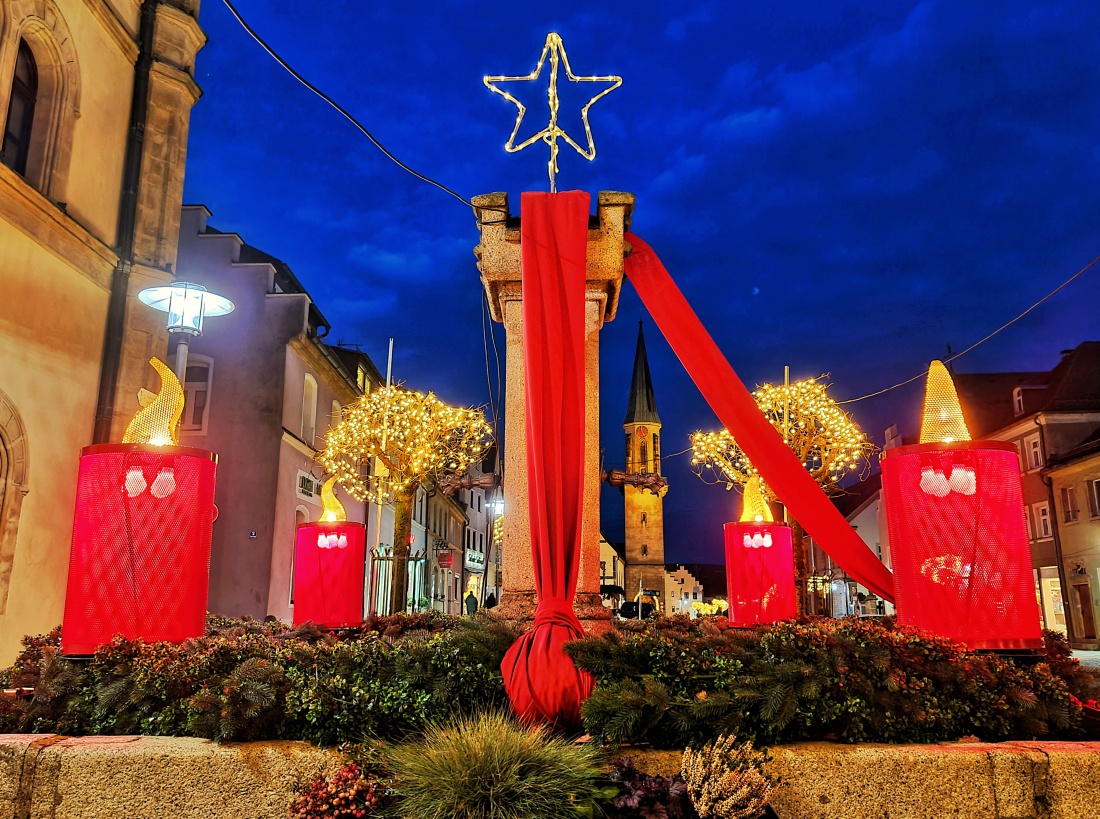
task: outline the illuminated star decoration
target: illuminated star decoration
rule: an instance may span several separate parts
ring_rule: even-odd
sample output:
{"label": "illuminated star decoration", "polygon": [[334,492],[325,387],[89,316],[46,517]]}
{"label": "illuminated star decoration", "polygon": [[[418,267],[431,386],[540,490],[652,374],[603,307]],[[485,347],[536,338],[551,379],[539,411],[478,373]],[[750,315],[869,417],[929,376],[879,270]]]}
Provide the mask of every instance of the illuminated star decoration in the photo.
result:
{"label": "illuminated star decoration", "polygon": [[[621,76],[577,76],[572,72],[561,37],[556,33],[550,32],[547,36],[542,52],[535,68],[530,74],[522,76],[486,75],[483,81],[487,88],[515,104],[518,110],[514,128],[504,147],[509,153],[516,153],[538,141],[546,143],[550,149],[548,168],[551,192],[556,192],[556,181],[558,148],[557,141],[559,137],[576,150],[581,156],[590,161],[596,156],[594,141],[587,113],[594,103],[622,85]],[[550,116],[548,126],[516,146],[515,142],[527,108],[511,94],[495,85],[496,83],[537,80],[549,55],[551,67],[548,94]],[[563,66],[568,80],[572,82],[592,82],[611,83],[592,98],[581,108],[581,118],[586,132],[587,149],[583,148],[558,125],[559,100],[557,88],[559,65]]]}

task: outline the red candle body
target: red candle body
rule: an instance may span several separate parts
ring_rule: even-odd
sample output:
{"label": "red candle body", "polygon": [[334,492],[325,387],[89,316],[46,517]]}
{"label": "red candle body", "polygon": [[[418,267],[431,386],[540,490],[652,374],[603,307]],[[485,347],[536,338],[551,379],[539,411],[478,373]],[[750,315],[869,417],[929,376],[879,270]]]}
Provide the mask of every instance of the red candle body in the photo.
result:
{"label": "red candle body", "polygon": [[901,446],[885,451],[882,458],[882,483],[894,571],[898,623],[926,629],[966,644],[970,649],[1031,649],[1043,646],[1023,503],[1017,451],[1012,444],[995,440]]}
{"label": "red candle body", "polygon": [[365,528],[363,524],[352,522],[315,522],[300,525],[297,530],[294,575],[293,622],[295,626],[308,621],[331,628],[362,625],[365,567]]}
{"label": "red candle body", "polygon": [[103,444],[82,449],[62,633],[62,650],[66,655],[87,655],[119,634],[131,639],[177,642],[203,635],[205,627],[215,487],[216,456],[208,451],[187,447],[134,444]]}
{"label": "red candle body", "polygon": [[733,626],[744,627],[786,619],[794,616],[797,610],[793,573],[791,528],[783,523],[728,522],[724,526],[727,581],[728,586],[729,618]]}

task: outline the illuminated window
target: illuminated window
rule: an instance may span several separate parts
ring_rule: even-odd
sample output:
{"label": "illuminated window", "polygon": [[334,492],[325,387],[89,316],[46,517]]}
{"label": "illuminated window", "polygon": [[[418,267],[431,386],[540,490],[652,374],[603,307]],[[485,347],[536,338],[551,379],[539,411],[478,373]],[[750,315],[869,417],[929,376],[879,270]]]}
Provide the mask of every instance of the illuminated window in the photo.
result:
{"label": "illuminated window", "polygon": [[1075,488],[1071,486],[1069,487],[1062,487],[1060,491],[1063,514],[1063,521],[1066,523],[1072,523],[1077,521],[1079,516],[1079,510],[1077,505]]}
{"label": "illuminated window", "polygon": [[32,139],[32,129],[38,93],[38,69],[32,53],[26,42],[20,41],[18,51],[3,139],[3,143],[0,161],[21,175],[26,175],[28,161]]}
{"label": "illuminated window", "polygon": [[357,368],[357,375],[356,379],[358,388],[365,394],[368,392],[368,387],[367,376],[365,368],[361,365]]}
{"label": "illuminated window", "polygon": [[183,385],[185,396],[184,410],[181,419],[180,430],[205,433],[207,429],[208,411],[212,378],[212,359],[204,356],[192,355],[188,357]]}
{"label": "illuminated window", "polygon": [[1045,502],[1041,503],[1033,504],[1035,529],[1036,539],[1046,539],[1052,537],[1052,523],[1048,503]]}
{"label": "illuminated window", "polygon": [[312,448],[314,445],[316,434],[317,394],[317,383],[312,375],[306,373],[304,379],[302,411],[301,439]]}
{"label": "illuminated window", "polygon": [[1016,416],[1024,415],[1024,404],[1022,390],[1019,386],[1013,389],[1013,400],[1014,412]]}

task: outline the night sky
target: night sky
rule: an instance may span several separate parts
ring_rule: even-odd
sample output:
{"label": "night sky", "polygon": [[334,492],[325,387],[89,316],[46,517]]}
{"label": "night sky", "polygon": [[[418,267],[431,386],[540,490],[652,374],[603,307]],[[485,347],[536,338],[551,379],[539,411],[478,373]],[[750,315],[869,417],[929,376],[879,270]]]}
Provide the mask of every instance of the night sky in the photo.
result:
{"label": "night sky", "polygon": [[[1100,70],[1097,66],[1100,3],[1081,2],[848,2],[394,3],[335,0],[316,6],[292,0],[236,0],[239,11],[286,60],[345,107],[402,161],[464,196],[506,190],[517,213],[520,191],[548,189],[545,147],[505,154],[516,108],[482,87],[482,75],[531,72],[549,30],[560,33],[576,74],[620,74],[625,83],[590,110],[598,157],[588,164],[563,145],[558,189],[626,190],[638,196],[632,229],[652,244],[746,385],[781,380],[787,363],[795,379],[828,373],[834,398],[853,398],[914,376],[950,347],[961,351],[1018,314],[1100,254]],[[253,41],[218,0],[204,0],[199,20],[209,37],[195,72],[204,93],[191,119],[185,201],[209,206],[213,224],[288,262],[334,327],[327,340],[361,345],[384,371],[387,338],[395,337],[394,376],[455,404],[488,405],[482,297],[472,252],[479,236],[469,208],[393,165],[348,122],[294,80]],[[959,371],[1050,369],[1062,350],[1099,337],[1100,264],[1041,307],[955,363]],[[733,518],[736,496],[699,482],[683,455],[667,459],[666,542],[670,561],[719,561],[722,521]],[[626,283],[617,319],[601,332],[602,433],[608,466],[621,466],[624,415],[641,305]],[[686,448],[691,430],[718,428],[714,417],[653,325],[647,321],[647,342],[667,456]],[[876,443],[889,423],[918,428],[920,382],[847,407]],[[583,142],[579,110],[593,86],[563,86],[561,125]],[[532,82],[520,97],[530,106],[520,140],[545,125],[545,84]],[[612,541],[622,537],[621,497],[605,489],[603,528]]]}

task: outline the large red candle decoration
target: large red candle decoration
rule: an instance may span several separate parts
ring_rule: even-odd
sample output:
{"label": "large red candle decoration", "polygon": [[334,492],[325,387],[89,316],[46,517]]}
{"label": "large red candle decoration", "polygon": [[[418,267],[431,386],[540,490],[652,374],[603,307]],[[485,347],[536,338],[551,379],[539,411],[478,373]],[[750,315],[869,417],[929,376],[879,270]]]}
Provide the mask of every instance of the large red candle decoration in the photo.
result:
{"label": "large red candle decoration", "polygon": [[348,522],[342,506],[333,493],[335,478],[331,478],[322,485],[323,512],[320,521],[298,525],[295,556],[293,622],[295,626],[306,622],[313,622],[331,628],[361,625],[363,621],[363,598],[365,575],[365,527],[363,523]]}
{"label": "large red candle decoration", "polygon": [[793,566],[791,529],[786,523],[776,523],[761,493],[758,478],[754,477],[745,487],[743,512],[739,522],[728,522],[724,526],[726,566],[730,624],[737,627],[747,627],[793,617],[797,612]]}
{"label": "large red candle decoration", "polygon": [[65,655],[87,655],[119,634],[131,639],[178,642],[204,634],[208,589],[212,524],[217,512],[214,505],[216,454],[205,450],[175,445],[175,428],[183,408],[183,394],[178,378],[156,358],[151,362],[161,375],[162,391],[155,396],[143,390],[141,409],[126,430],[123,443],[95,445],[82,449],[62,633],[62,648]]}
{"label": "large red candle decoration", "polygon": [[998,441],[971,441],[951,378],[941,361],[930,366],[920,443],[886,450],[882,457],[882,484],[893,562],[898,623],[926,629],[966,644],[970,649],[1040,649],[1042,642],[1016,448],[1010,443]]}

